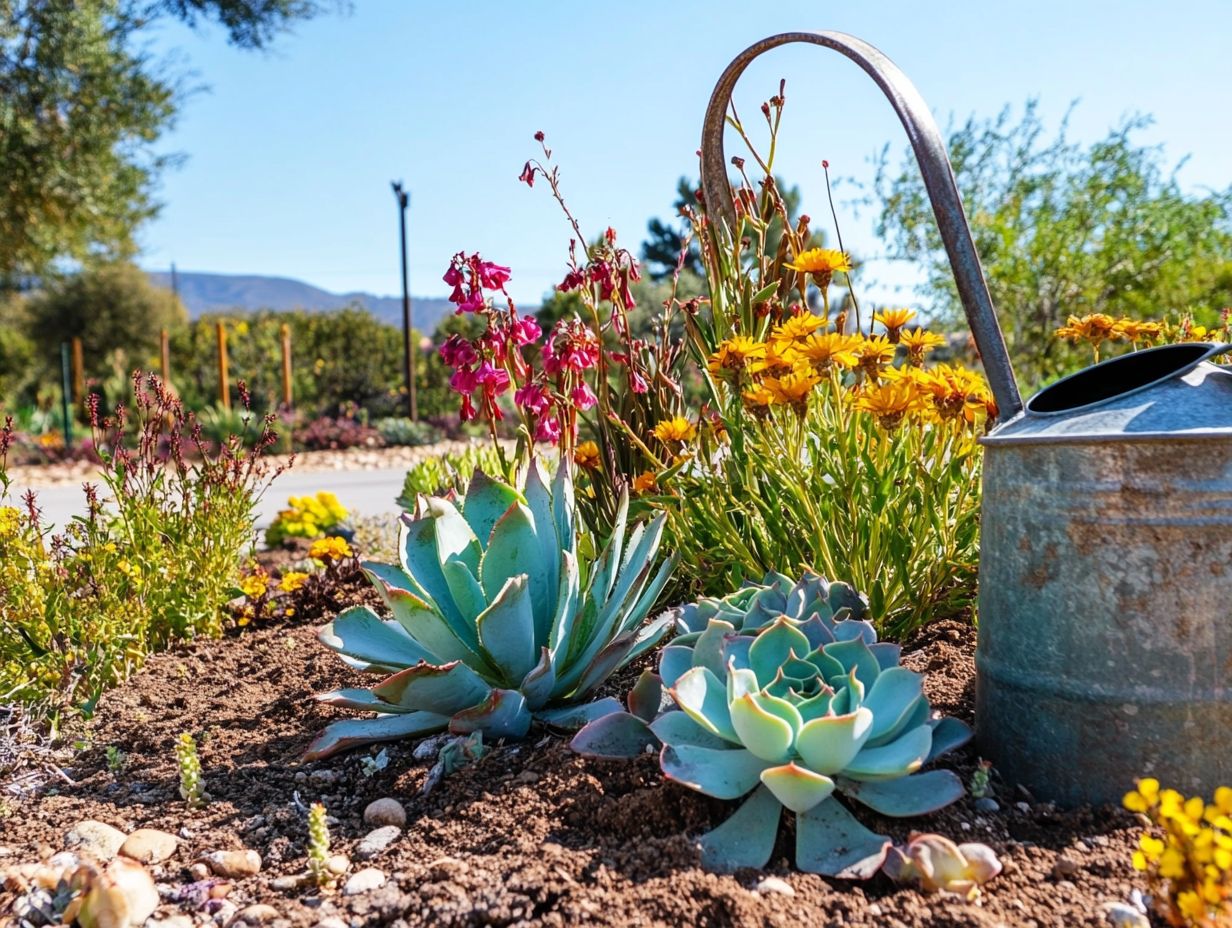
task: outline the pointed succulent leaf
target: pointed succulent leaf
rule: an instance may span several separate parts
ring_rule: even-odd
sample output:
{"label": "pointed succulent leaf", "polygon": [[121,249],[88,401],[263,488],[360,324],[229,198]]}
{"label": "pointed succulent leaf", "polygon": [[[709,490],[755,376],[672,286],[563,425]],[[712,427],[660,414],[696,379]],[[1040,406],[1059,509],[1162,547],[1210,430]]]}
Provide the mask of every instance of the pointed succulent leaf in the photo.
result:
{"label": "pointed succulent leaf", "polygon": [[832,707],[834,691],[828,687],[822,687],[818,693],[798,703],[796,707],[804,723],[827,715],[832,713]]}
{"label": "pointed succulent leaf", "polygon": [[706,730],[683,711],[667,711],[654,720],[650,726],[655,735],[665,744],[676,746],[685,745],[716,749],[731,749],[730,743]]}
{"label": "pointed succulent leaf", "polygon": [[389,589],[397,589],[407,591],[422,599],[428,598],[426,592],[399,566],[370,561],[361,561],[360,566],[362,570],[383,598]]}
{"label": "pointed succulent leaf", "polygon": [[[387,598],[395,620],[409,635],[443,662],[462,660],[477,667],[486,666],[474,649],[477,640],[469,644],[462,641],[456,629],[439,613],[410,593],[397,589],[388,591]],[[463,565],[457,564],[462,571],[466,569]]]}
{"label": "pointed succulent leaf", "polygon": [[749,657],[750,666],[755,673],[761,686],[767,686],[773,681],[779,669],[792,655],[801,656],[807,655],[810,649],[807,637],[793,625],[790,619],[781,616],[759,634],[750,646]]}
{"label": "pointed succulent leaf", "polygon": [[687,672],[693,667],[694,652],[691,648],[675,645],[676,638],[672,643],[664,647],[659,653],[659,675],[663,681],[664,685],[670,688]]}
{"label": "pointed succulent leaf", "polygon": [[557,528],[553,515],[551,497],[538,458],[532,458],[527,475],[524,490],[526,504],[532,516],[539,547],[539,559],[545,567],[547,588],[550,592],[550,606],[555,607],[560,584],[561,568],[561,544],[557,537]]}
{"label": "pointed succulent leaf", "polygon": [[731,723],[742,744],[754,755],[770,763],[782,763],[790,757],[796,733],[799,727],[799,713],[787,702],[764,694],[748,693],[734,699],[729,706]]}
{"label": "pointed succulent leaf", "polygon": [[478,616],[488,606],[488,599],[471,569],[462,560],[451,560],[443,563],[441,569],[457,612],[462,616],[462,622],[451,624],[464,640],[467,636],[462,629],[470,631],[470,637],[473,637],[474,623]]}
{"label": "pointed succulent leaf", "polygon": [[848,641],[858,639],[870,646],[876,643],[877,636],[871,622],[848,619],[836,623],[833,628],[834,637],[838,641]]}
{"label": "pointed succulent leaf", "polygon": [[524,737],[529,730],[533,718],[521,693],[507,689],[492,689],[483,702],[453,715],[448,724],[449,731],[456,735],[470,734],[476,731],[482,732],[484,739],[510,738],[515,739]]}
{"label": "pointed succulent leaf", "polygon": [[839,788],[844,794],[889,817],[910,817],[930,813],[946,806],[963,796],[964,788],[960,778],[950,770],[931,770],[896,779],[864,782],[840,779]]}
{"label": "pointed succulent leaf", "polygon": [[337,707],[374,711],[384,713],[397,713],[402,714],[413,710],[390,704],[376,696],[372,690],[360,688],[345,688],[319,694],[312,697],[320,703]]}
{"label": "pointed succulent leaf", "polygon": [[639,525],[629,540],[629,547],[621,563],[617,577],[605,607],[600,613],[600,624],[607,619],[609,612],[623,613],[636,604],[648,580],[653,576],[659,548],[665,525],[666,515],[661,513],[646,525]]}
{"label": "pointed succulent leaf", "polygon": [[552,493],[552,507],[558,542],[561,549],[577,555],[577,540],[574,522],[576,508],[575,507],[574,489],[569,463],[562,461],[553,480]]}
{"label": "pointed succulent leaf", "polygon": [[623,712],[623,708],[618,700],[613,697],[604,698],[585,703],[540,711],[536,715],[543,723],[555,728],[573,730],[580,728],[592,721],[611,714]]}
{"label": "pointed succulent leaf", "polygon": [[931,712],[927,699],[921,695],[910,709],[888,730],[874,738],[870,738],[866,746],[871,747],[879,747],[894,740],[907,731],[916,728],[929,722]]}
{"label": "pointed succulent leaf", "polygon": [[418,519],[409,519],[403,516],[399,542],[399,554],[402,567],[432,603],[452,622],[463,623],[464,618],[453,601],[449,586],[445,579],[437,553],[435,520],[428,516]]}
{"label": "pointed succulent leaf", "polygon": [[344,611],[319,631],[318,636],[323,644],[340,653],[373,666],[395,669],[426,661],[430,663],[441,663],[439,658],[415,640],[397,623],[383,621],[369,607],[357,606]]}
{"label": "pointed succulent leaf", "polygon": [[304,760],[318,760],[342,750],[369,743],[395,740],[434,733],[445,729],[450,721],[447,717],[425,712],[387,715],[366,719],[348,719],[332,723],[323,730],[309,746],[304,756]]}
{"label": "pointed succulent leaf", "polygon": [[481,469],[477,468],[473,474],[462,502],[462,514],[483,549],[487,549],[493,528],[502,515],[516,502],[525,502],[524,497],[514,488],[489,476]]}
{"label": "pointed succulent leaf", "polygon": [[797,813],[806,812],[829,797],[835,789],[835,782],[829,777],[792,762],[783,765],[767,768],[760,773],[761,781],[787,809]]}
{"label": "pointed succulent leaf", "polygon": [[538,653],[534,638],[534,619],[526,575],[519,575],[508,579],[485,612],[476,621],[479,641],[485,652],[510,683],[516,685],[535,667]]}
{"label": "pointed succulent leaf", "polygon": [[861,638],[847,640],[841,640],[831,645],[826,645],[823,650],[826,655],[838,661],[843,667],[845,672],[855,671],[857,677],[866,689],[872,685],[881,670],[876,658]]}
{"label": "pointed succulent leaf", "polygon": [[870,651],[874,654],[879,666],[883,670],[898,666],[901,656],[901,646],[890,642],[879,642],[869,646]]}
{"label": "pointed succulent leaf", "polygon": [[705,668],[692,668],[679,678],[670,692],[677,705],[706,730],[733,743],[742,743],[733,727],[726,696],[726,687],[714,674]]}
{"label": "pointed succulent leaf", "polygon": [[760,786],[725,822],[700,839],[702,866],[713,872],[728,873],[744,868],[760,869],[765,867],[772,855],[782,814],[782,807],[776,797],[764,786]]}
{"label": "pointed succulent leaf", "polygon": [[622,555],[628,516],[629,498],[627,488],[621,494],[615,518],[608,541],[596,561],[590,585],[590,592],[601,606],[605,604],[614,586]]}
{"label": "pointed succulent leaf", "polygon": [[373,694],[385,701],[409,710],[420,710],[448,716],[472,706],[486,698],[490,690],[489,685],[462,661],[455,662],[439,666],[421,663],[392,675],[373,688]]}
{"label": "pointed succulent leaf", "polygon": [[628,712],[614,712],[587,723],[571,740],[570,746],[573,751],[589,757],[615,759],[628,759],[636,757],[659,746],[659,740],[644,720]]}
{"label": "pointed succulent leaf", "polygon": [[861,750],[875,722],[874,714],[866,708],[861,708],[850,714],[825,716],[804,723],[796,740],[796,750],[804,762],[811,769],[822,774],[833,775],[841,772]]}
{"label": "pointed succulent leaf", "polygon": [[879,870],[886,858],[891,842],[889,838],[869,831],[836,799],[832,797],[796,817],[796,864],[802,870],[827,876],[849,879],[867,879]]}
{"label": "pointed succulent leaf", "polygon": [[725,639],[722,655],[725,666],[734,667],[738,669],[750,669],[749,652],[755,637],[748,635],[737,634],[729,636]]}
{"label": "pointed succulent leaf", "polygon": [[556,660],[567,653],[571,633],[578,609],[580,592],[579,569],[576,556],[571,551],[561,551],[561,579],[548,646]]}
{"label": "pointed succulent leaf", "polygon": [[585,696],[602,683],[618,668],[624,663],[637,640],[636,633],[628,632],[613,639],[591,659],[578,679],[574,693],[580,698]]}
{"label": "pointed succulent leaf", "polygon": [[872,711],[875,717],[869,737],[876,739],[893,730],[913,712],[923,695],[922,677],[918,674],[903,667],[893,667],[880,673],[865,695],[863,705]]}
{"label": "pointed succulent leaf", "polygon": [[479,579],[486,596],[491,600],[511,578],[522,575],[528,576],[528,588],[534,621],[533,636],[536,649],[548,642],[557,591],[547,589],[548,573],[546,564],[539,559],[539,546],[532,515],[528,509],[519,503],[514,503],[496,523],[480,566]]}
{"label": "pointed succulent leaf", "polygon": [[540,709],[549,701],[556,684],[556,675],[550,652],[546,646],[541,648],[539,662],[526,676],[519,687],[527,702],[528,707],[533,711]]}
{"label": "pointed succulent leaf", "polygon": [[796,626],[807,637],[810,645],[809,652],[817,649],[836,640],[831,628],[817,613],[813,613],[810,617]]}
{"label": "pointed succulent leaf", "polygon": [[844,775],[853,780],[877,780],[898,778],[917,771],[927,757],[931,746],[932,734],[929,726],[923,725],[905,733],[889,744],[873,748],[865,747],[852,760],[843,771]]}
{"label": "pointed succulent leaf", "polygon": [[677,557],[673,555],[661,563],[657,571],[649,583],[645,585],[636,600],[628,609],[621,627],[627,629],[641,622],[654,606],[674,570],[677,563]]}
{"label": "pointed succulent leaf", "polygon": [[630,713],[650,724],[662,710],[662,704],[665,696],[661,679],[653,670],[644,669],[625,699]]}
{"label": "pointed succulent leaf", "polygon": [[941,756],[966,744],[972,737],[972,732],[969,726],[955,718],[947,717],[929,722],[932,732],[932,744],[925,762],[931,762]]}
{"label": "pointed succulent leaf", "polygon": [[692,647],[692,665],[708,668],[720,678],[725,673],[727,664],[723,654],[726,636],[735,634],[735,628],[729,623],[719,619],[711,621],[704,631],[698,636]]}
{"label": "pointed succulent leaf", "polygon": [[758,786],[760,773],[769,765],[745,749],[713,749],[684,744],[664,745],[660,757],[661,768],[668,778],[710,796],[721,799],[736,799]]}
{"label": "pointed succulent leaf", "polygon": [[625,634],[632,632],[634,636],[634,644],[625,657],[620,666],[626,666],[658,643],[672,627],[670,617],[662,616],[651,622],[644,624],[637,628],[626,631]]}
{"label": "pointed succulent leaf", "polygon": [[433,523],[438,560],[441,565],[453,560],[461,561],[473,572],[478,570],[482,548],[478,539],[468,523],[452,502],[438,497],[429,497],[427,501],[427,511]]}

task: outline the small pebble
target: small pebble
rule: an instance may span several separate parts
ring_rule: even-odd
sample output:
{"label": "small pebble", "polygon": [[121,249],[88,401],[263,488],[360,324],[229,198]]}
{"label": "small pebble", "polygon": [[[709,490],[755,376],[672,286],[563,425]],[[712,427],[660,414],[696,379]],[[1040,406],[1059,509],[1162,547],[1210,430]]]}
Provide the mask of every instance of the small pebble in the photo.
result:
{"label": "small pebble", "polygon": [[338,780],[339,775],[336,771],[329,769],[319,769],[311,772],[308,777],[310,783],[318,785],[330,785]]}
{"label": "small pebble", "polygon": [[378,888],[384,885],[387,879],[384,872],[375,868],[367,868],[357,872],[350,877],[343,886],[343,894],[349,896],[358,895]]}
{"label": "small pebble", "polygon": [[1015,806],[1019,812],[1026,814],[1030,813],[1031,809],[1030,805],[1024,801],[1019,801],[1015,803]]}
{"label": "small pebble", "polygon": [[989,797],[983,797],[976,800],[974,804],[976,811],[987,813],[997,812],[1000,808],[999,804],[993,799]]}
{"label": "small pebble", "polygon": [[1057,859],[1053,867],[1053,876],[1059,879],[1062,879],[1074,876],[1081,870],[1081,865],[1076,861],[1068,857],[1062,856]]}
{"label": "small pebble", "polygon": [[253,875],[260,871],[262,863],[260,855],[256,851],[248,849],[232,851],[216,851],[205,854],[202,859],[216,875],[233,879],[237,879]]}
{"label": "small pebble", "polygon": [[239,924],[258,925],[280,918],[280,914],[276,908],[266,904],[252,904],[236,912],[230,924]]}
{"label": "small pebble", "polygon": [[193,920],[190,916],[178,913],[169,916],[164,919],[156,921],[151,919],[145,923],[150,928],[193,928],[194,924]]}
{"label": "small pebble", "polygon": [[402,831],[395,825],[388,825],[374,830],[366,835],[355,848],[354,855],[358,860],[367,860],[375,857],[396,841]]}
{"label": "small pebble", "polygon": [[315,928],[350,928],[347,922],[336,916],[327,916],[316,923]]}
{"label": "small pebble", "polygon": [[532,784],[538,782],[539,776],[534,770],[524,770],[514,778],[514,783],[525,784]]}
{"label": "small pebble", "polygon": [[1110,903],[1105,906],[1105,920],[1117,928],[1150,928],[1150,922],[1144,914],[1124,903]]}
{"label": "small pebble", "polygon": [[400,828],[405,826],[407,818],[406,811],[400,802],[392,798],[386,797],[375,800],[367,805],[363,814],[364,823],[374,827],[393,826]]}
{"label": "small pebble", "polygon": [[795,892],[794,888],[784,880],[775,876],[768,876],[760,880],[756,886],[756,891],[760,893],[772,893],[787,896],[794,896]]}
{"label": "small pebble", "polygon": [[64,838],[65,847],[85,856],[91,856],[102,863],[108,861],[116,856],[126,839],[125,833],[107,823],[91,820],[86,820],[77,823],[67,832]]}
{"label": "small pebble", "polygon": [[195,883],[209,878],[212,872],[207,864],[203,862],[197,862],[190,865],[189,870],[190,876]]}
{"label": "small pebble", "polygon": [[156,829],[142,828],[131,833],[118,851],[121,855],[145,864],[161,863],[174,855],[178,846],[178,839],[173,835]]}

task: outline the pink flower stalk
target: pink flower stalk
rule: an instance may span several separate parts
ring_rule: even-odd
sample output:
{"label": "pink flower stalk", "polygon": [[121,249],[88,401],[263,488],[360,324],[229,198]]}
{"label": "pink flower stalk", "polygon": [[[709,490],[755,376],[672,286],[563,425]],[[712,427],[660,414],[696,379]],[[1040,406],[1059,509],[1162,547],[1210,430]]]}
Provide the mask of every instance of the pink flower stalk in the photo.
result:
{"label": "pink flower stalk", "polygon": [[555,445],[559,441],[561,432],[560,424],[557,418],[552,416],[544,416],[539,419],[534,436],[535,441],[547,442]]}
{"label": "pink flower stalk", "polygon": [[542,416],[550,406],[550,399],[544,387],[533,383],[528,383],[515,391],[514,400],[519,405],[538,416]]}
{"label": "pink flower stalk", "polygon": [[451,389],[460,394],[467,396],[475,390],[479,384],[475,371],[469,367],[464,366],[458,368],[449,380]]}
{"label": "pink flower stalk", "polygon": [[473,364],[478,360],[478,356],[469,340],[463,338],[456,333],[448,337],[438,350],[443,362],[448,366],[454,368]]}
{"label": "pink flower stalk", "polygon": [[515,322],[512,327],[513,340],[516,345],[523,346],[534,343],[542,336],[542,329],[534,318],[528,315]]}
{"label": "pink flower stalk", "polygon": [[487,305],[484,297],[482,291],[477,288],[468,293],[462,302],[457,303],[456,315],[460,315],[464,313],[475,312],[484,309]]}
{"label": "pink flower stalk", "polygon": [[629,382],[630,388],[634,393],[641,394],[648,392],[648,385],[646,381],[639,372],[630,367],[628,370],[629,374]]}
{"label": "pink flower stalk", "polygon": [[586,411],[593,407],[598,401],[597,397],[589,385],[583,381],[571,392],[571,398],[575,406],[581,411]]}
{"label": "pink flower stalk", "polygon": [[483,386],[485,394],[490,397],[505,392],[510,384],[510,375],[502,368],[497,368],[485,359],[475,371],[475,378],[478,384]]}
{"label": "pink flower stalk", "polygon": [[511,279],[511,268],[480,260],[478,254],[473,257],[473,265],[481,287],[491,290],[503,289],[503,285]]}

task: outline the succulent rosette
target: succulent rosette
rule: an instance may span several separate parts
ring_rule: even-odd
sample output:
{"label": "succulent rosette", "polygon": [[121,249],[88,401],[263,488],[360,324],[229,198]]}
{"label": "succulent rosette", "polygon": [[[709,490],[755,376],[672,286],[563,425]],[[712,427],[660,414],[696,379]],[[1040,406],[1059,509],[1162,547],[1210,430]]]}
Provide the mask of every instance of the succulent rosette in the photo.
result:
{"label": "succulent rosette", "polygon": [[[796,814],[796,863],[801,869],[832,876],[866,878],[882,866],[892,842],[867,830],[836,797],[837,793],[891,817],[909,817],[935,811],[963,794],[960,778],[948,770],[920,771],[925,764],[969,739],[969,729],[955,719],[933,719],[920,675],[898,665],[899,647],[878,642],[871,623],[851,616],[863,614],[863,601],[851,588],[808,573],[799,583],[771,574],[765,584],[679,610],[677,622],[685,632],[661,652],[658,680],[645,673],[629,698],[630,712],[607,716],[586,727],[573,742],[578,751],[603,756],[624,756],[660,743],[660,765],[666,777],[721,800],[749,796],[731,818],[701,839],[703,865],[718,870],[764,866],[771,856],[783,808]],[[664,692],[671,706],[662,712]]]}
{"label": "succulent rosette", "polygon": [[622,497],[609,544],[595,557],[588,556],[579,542],[569,466],[562,464],[550,488],[535,460],[516,488],[476,471],[463,498],[420,497],[415,516],[404,516],[399,541],[400,565],[362,564],[393,616],[384,620],[368,607],[348,608],[320,631],[320,640],[358,670],[387,675],[373,688],[345,688],[316,697],[329,705],[379,712],[375,718],[342,720],[329,725],[308,748],[307,757],[318,758],[360,744],[429,734],[446,729],[459,735],[479,731],[487,738],[524,737],[534,720],[571,728],[621,708],[616,699],[589,700],[595,689],[615,671],[656,644],[670,628],[672,616],[646,619],[674,564],[658,559],[664,516],[635,525],[626,537],[628,497]]}

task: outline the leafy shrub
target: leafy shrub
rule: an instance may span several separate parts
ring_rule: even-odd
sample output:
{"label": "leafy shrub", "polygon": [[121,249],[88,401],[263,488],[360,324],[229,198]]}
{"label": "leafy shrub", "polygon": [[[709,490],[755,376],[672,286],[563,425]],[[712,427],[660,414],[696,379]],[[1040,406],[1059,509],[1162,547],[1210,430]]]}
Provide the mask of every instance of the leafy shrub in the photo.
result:
{"label": "leafy shrub", "polygon": [[435,443],[441,440],[443,436],[441,430],[429,423],[402,417],[386,417],[377,420],[374,425],[386,445],[395,446],[411,446]]}
{"label": "leafy shrub", "polygon": [[[24,513],[11,506],[0,507],[0,691],[55,719],[70,706],[91,712],[100,694],[140,665],[148,653],[178,639],[222,633],[222,605],[234,595],[242,554],[252,546],[255,503],[272,477],[260,453],[275,439],[267,421],[254,448],[246,451],[237,437],[213,453],[180,403],[157,379],[134,376],[136,439],[125,439],[127,412],[117,409],[115,418],[99,419],[96,403],[91,410],[94,441],[105,465],[101,475],[114,509],[105,508],[95,487],[86,486],[86,515],[74,518],[61,535],[50,536],[38,517],[36,498],[28,493]],[[0,501],[7,498],[9,483],[5,466],[13,432],[9,422],[0,436]],[[185,432],[201,455],[191,466],[179,451]],[[170,459],[160,457],[164,445],[172,448]]]}
{"label": "leafy shrub", "polygon": [[403,490],[396,501],[400,507],[406,510],[414,510],[417,495],[443,495],[451,489],[462,492],[476,470],[491,474],[502,474],[504,466],[500,454],[496,448],[487,444],[472,444],[464,450],[427,457],[410,468],[405,478]]}
{"label": "leafy shrub", "polygon": [[377,448],[384,444],[379,431],[366,424],[351,417],[321,417],[294,431],[294,439],[297,446],[307,451],[330,450],[343,450],[360,447]]}
{"label": "leafy shrub", "polygon": [[341,504],[335,494],[329,491],[320,491],[314,495],[288,497],[288,508],[281,510],[267,529],[265,535],[266,546],[277,547],[288,537],[315,538],[330,534],[347,519],[348,511]]}

